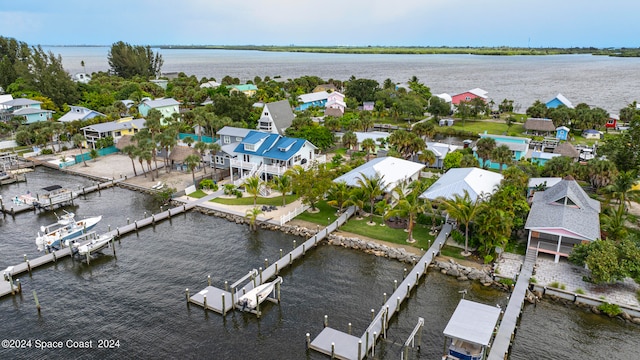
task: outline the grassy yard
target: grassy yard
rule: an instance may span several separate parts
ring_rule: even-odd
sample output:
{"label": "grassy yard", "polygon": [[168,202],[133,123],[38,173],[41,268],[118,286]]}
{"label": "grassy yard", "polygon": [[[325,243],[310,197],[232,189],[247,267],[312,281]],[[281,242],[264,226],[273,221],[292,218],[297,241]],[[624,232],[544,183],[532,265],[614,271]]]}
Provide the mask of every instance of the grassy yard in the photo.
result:
{"label": "grassy yard", "polygon": [[[209,201],[213,202],[218,203],[226,205],[253,205],[253,197],[243,197],[239,198],[216,198]],[[261,197],[257,197],[256,204],[259,205],[265,205],[282,206],[282,199],[281,195],[276,197],[271,197],[267,198]],[[286,203],[288,204],[294,201],[298,198],[296,195],[286,195]]]}
{"label": "grassy yard", "polygon": [[195,192],[188,194],[187,195],[187,196],[195,198],[201,198],[207,195],[204,191],[200,190],[196,190]]}
{"label": "grassy yard", "polygon": [[[387,226],[381,226],[382,220],[381,216],[374,216],[375,226],[368,225],[369,217],[359,220],[353,217],[345,224],[340,229],[340,230],[396,244],[407,245],[408,233],[401,229],[394,229]],[[417,223],[414,227],[413,236],[416,242],[411,245],[418,248],[427,249],[434,240],[434,236],[429,235],[429,227]]]}
{"label": "grassy yard", "polygon": [[511,127],[507,127],[506,122],[499,122],[465,119],[463,127],[463,121],[457,118],[454,123],[453,127],[461,130],[468,131],[479,134],[486,132],[489,134],[501,135],[504,133],[515,136],[521,136],[524,131],[523,123],[514,123]]}
{"label": "grassy yard", "polygon": [[322,226],[326,226],[333,222],[337,219],[336,213],[337,209],[330,206],[326,204],[327,203],[323,201],[319,203],[318,202],[317,207],[320,211],[317,213],[310,213],[306,211],[297,216],[296,219],[310,222],[318,224]]}

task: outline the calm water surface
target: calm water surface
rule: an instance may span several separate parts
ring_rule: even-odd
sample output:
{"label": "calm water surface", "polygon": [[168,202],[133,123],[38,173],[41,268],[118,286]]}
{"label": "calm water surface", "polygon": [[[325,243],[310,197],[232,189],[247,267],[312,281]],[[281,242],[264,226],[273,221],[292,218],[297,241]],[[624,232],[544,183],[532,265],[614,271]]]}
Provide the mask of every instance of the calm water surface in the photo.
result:
{"label": "calm water surface", "polygon": [[[330,326],[345,332],[350,321],[355,334],[362,334],[370,322],[370,310],[382,306],[384,292],[392,293],[394,280],[402,277],[404,264],[337,247],[319,246],[281,274],[284,280],[281,305],[267,303],[261,320],[235,311],[224,318],[193,305],[187,306],[184,297],[185,287],[194,292],[206,287],[206,276],[211,274],[214,286],[223,287],[224,280],[233,282],[252,269],[263,265],[265,259],[276,259],[280,249],[289,250],[295,237],[268,231],[248,232],[247,227],[195,212],[191,212],[123,237],[116,245],[117,258],[108,250],[89,265],[68,258],[19,278],[23,283],[23,296],[0,299],[1,338],[57,340],[91,340],[120,339],[120,349],[0,350],[0,358],[173,358],[248,359],[326,359],[318,353],[305,351],[305,333],[309,332],[313,339],[322,329],[323,316],[328,314]],[[513,359],[604,358],[615,349],[616,359],[636,359],[640,328],[558,305],[543,303],[535,308],[527,307],[514,349]],[[507,305],[506,294],[468,282],[462,282],[431,271],[398,316],[392,320],[388,339],[378,343],[375,354],[377,359],[399,359],[401,346],[421,316],[426,319],[421,353],[412,353],[413,358],[436,359],[441,355],[444,342],[442,333],[461,296],[459,291],[468,290],[467,298],[487,304]],[[159,210],[158,204],[146,195],[114,187],[79,199],[69,209],[79,217],[103,215],[104,219],[95,229],[102,231],[112,228]],[[0,268],[22,261],[23,253],[32,258],[37,257],[34,240],[38,227],[55,221],[53,213],[26,213],[0,219]],[[29,183],[2,187],[0,193],[5,199],[52,184],[74,187],[90,185],[91,181],[39,167],[36,172],[29,174]],[[31,293],[36,290],[43,312],[39,317]]]}
{"label": "calm water surface", "polygon": [[[444,93],[455,94],[478,87],[488,91],[488,96],[498,103],[506,98],[514,101],[517,110],[523,112],[536,100],[547,101],[561,93],[576,105],[582,103],[600,107],[614,114],[633,101],[640,101],[640,58],[620,58],[585,55],[525,56],[426,55],[322,54],[271,52],[232,50],[203,50],[157,49],[164,58],[163,72],[181,72],[198,77],[215,78],[219,80],[226,75],[240,78],[242,82],[253,80],[255,76],[289,79],[307,75],[314,75],[326,79],[347,80],[351,77],[374,79],[381,83],[388,78],[397,83],[404,83],[414,75],[431,88],[433,94]],[[62,56],[63,64],[69,73],[83,72],[80,62],[84,61],[86,72],[107,71],[109,67],[107,59],[109,47],[47,47],[46,49]]]}

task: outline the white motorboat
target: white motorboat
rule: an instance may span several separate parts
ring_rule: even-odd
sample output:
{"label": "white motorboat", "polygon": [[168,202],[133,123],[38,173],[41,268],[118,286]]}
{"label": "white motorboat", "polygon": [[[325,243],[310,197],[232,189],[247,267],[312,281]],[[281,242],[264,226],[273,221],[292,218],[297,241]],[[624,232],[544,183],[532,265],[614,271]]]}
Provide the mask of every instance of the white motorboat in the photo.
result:
{"label": "white motorboat", "polygon": [[282,283],[282,278],[278,277],[277,279],[271,282],[260,285],[245,293],[245,294],[238,298],[237,305],[241,307],[243,311],[246,309],[255,309],[257,305],[261,303],[268,298],[268,297],[274,290],[274,286],[278,283]]}
{"label": "white motorboat", "polygon": [[46,193],[37,197],[37,201],[36,205],[43,207],[50,207],[67,202],[69,202],[78,197],[78,193],[62,187],[59,185],[54,185],[42,188]]}
{"label": "white motorboat", "polygon": [[59,249],[61,246],[61,241],[68,240],[78,237],[87,231],[91,230],[102,218],[102,216],[97,216],[75,221],[75,214],[70,212],[65,212],[65,214],[59,217],[57,222],[46,226],[42,226],[36,238],[36,244],[39,251],[41,251],[46,248],[49,249]]}
{"label": "white motorboat", "polygon": [[99,236],[94,232],[91,238],[90,242],[80,245],[77,242],[73,245],[77,248],[78,255],[83,256],[90,255],[103,249],[108,246],[110,242],[114,237],[113,235],[106,235],[104,234]]}

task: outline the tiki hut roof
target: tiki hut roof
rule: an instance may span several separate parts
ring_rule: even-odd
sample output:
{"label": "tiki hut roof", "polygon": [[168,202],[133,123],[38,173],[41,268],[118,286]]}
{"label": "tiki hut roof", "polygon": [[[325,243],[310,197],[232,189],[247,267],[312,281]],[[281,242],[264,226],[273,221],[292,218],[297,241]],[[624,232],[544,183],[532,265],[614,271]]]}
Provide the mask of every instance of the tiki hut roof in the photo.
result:
{"label": "tiki hut roof", "polygon": [[579,158],[579,151],[575,149],[575,148],[571,143],[567,142],[564,142],[560,144],[554,149],[554,153],[557,154],[575,159]]}
{"label": "tiki hut roof", "polygon": [[136,141],[135,141],[131,135],[123,135],[118,141],[116,144],[116,148],[121,151],[127,146],[132,144],[134,145],[138,142]]}
{"label": "tiki hut roof", "polygon": [[326,108],[324,113],[326,117],[327,116],[330,116],[339,118],[343,116],[343,112],[339,109],[335,108]]}
{"label": "tiki hut roof", "polygon": [[180,163],[185,161],[184,160],[190,155],[195,154],[195,155],[199,155],[198,151],[191,147],[185,146],[175,146],[172,150],[169,156],[169,160]]}
{"label": "tiki hut roof", "polygon": [[550,119],[528,118],[524,125],[525,130],[555,132],[556,128]]}

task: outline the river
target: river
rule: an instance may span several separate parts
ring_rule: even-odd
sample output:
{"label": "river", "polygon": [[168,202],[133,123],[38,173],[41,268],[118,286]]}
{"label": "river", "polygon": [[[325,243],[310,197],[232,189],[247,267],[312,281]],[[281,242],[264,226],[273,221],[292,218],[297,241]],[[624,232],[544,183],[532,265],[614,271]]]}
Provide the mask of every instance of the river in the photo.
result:
{"label": "river", "polygon": [[[309,75],[319,76],[324,79],[348,80],[351,76],[376,80],[381,83],[388,78],[397,83],[406,83],[414,74],[436,94],[443,93],[456,94],[475,88],[481,88],[487,91],[490,98],[499,104],[504,98],[514,100],[516,111],[524,113],[526,109],[537,100],[545,102],[561,93],[575,105],[582,103],[600,107],[613,114],[634,101],[640,101],[640,95],[637,84],[640,80],[640,58],[624,58],[584,55],[522,56],[432,55],[319,54],[307,53],[267,52],[248,50],[167,49],[153,49],[163,55],[164,63],[162,72],[181,72],[201,78],[214,78],[219,81],[226,75],[237,77],[243,82],[253,80],[255,76],[288,79]],[[61,57],[65,68],[69,73],[107,71],[109,67],[107,59],[109,47],[44,47]]]}
{"label": "river", "polygon": [[[309,251],[305,258],[283,272],[282,301],[280,305],[267,303],[260,321],[252,315],[234,312],[224,317],[193,305],[187,306],[184,296],[186,287],[193,293],[204,288],[210,274],[214,286],[223,287],[224,281],[234,282],[249,271],[278,256],[280,249],[290,249],[295,237],[268,231],[249,232],[247,227],[196,212],[189,212],[122,238],[116,245],[117,258],[108,250],[89,265],[68,258],[20,277],[24,290],[21,296],[0,299],[1,338],[55,341],[93,341],[93,349],[0,349],[0,358],[40,359],[73,358],[168,358],[255,359],[326,359],[322,354],[305,351],[305,332],[313,338],[322,330],[323,315],[328,315],[330,326],[342,331],[352,322],[353,334],[362,334],[370,322],[370,310],[382,306],[384,292],[392,293],[394,279],[401,280],[405,264],[347,249],[325,245]],[[613,350],[617,359],[635,359],[637,352],[635,341],[640,335],[640,327],[589,314],[574,308],[544,302],[536,307],[527,306],[514,348],[513,359],[567,358],[602,358]],[[507,294],[470,282],[461,282],[437,272],[430,272],[397,316],[392,319],[388,338],[378,343],[375,354],[377,359],[399,359],[401,347],[420,317],[426,318],[420,353],[412,352],[412,358],[437,359],[442,353],[444,339],[442,333],[464,290],[469,290],[466,298],[487,304],[507,305]],[[117,187],[79,197],[67,210],[76,212],[78,218],[99,215],[105,216],[96,228],[99,232],[119,226],[159,210],[159,205],[146,195]],[[0,268],[21,262],[25,253],[30,259],[37,256],[34,239],[39,227],[55,221],[55,216],[50,213],[25,213],[0,219]],[[92,184],[89,180],[40,167],[28,175],[28,182],[0,187],[3,199],[54,184],[75,188]],[[119,340],[119,349],[97,349],[97,341],[107,339]],[[38,316],[32,294],[36,290],[43,313]]]}

